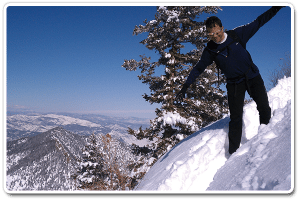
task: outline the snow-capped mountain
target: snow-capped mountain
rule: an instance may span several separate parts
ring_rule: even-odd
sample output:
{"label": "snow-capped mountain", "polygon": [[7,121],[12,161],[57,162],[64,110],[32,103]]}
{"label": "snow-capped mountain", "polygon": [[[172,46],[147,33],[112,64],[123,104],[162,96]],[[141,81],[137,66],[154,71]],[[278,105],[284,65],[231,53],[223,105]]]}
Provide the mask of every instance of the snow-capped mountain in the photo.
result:
{"label": "snow-capped mountain", "polygon": [[147,126],[145,119],[133,118],[112,118],[107,116],[71,114],[63,113],[65,114],[12,114],[7,117],[7,129],[6,188],[9,191],[40,190],[45,190],[49,191],[56,190],[72,190],[77,189],[74,181],[71,176],[75,171],[81,158],[82,150],[85,144],[87,136],[93,133],[98,134],[109,134],[120,141],[125,145],[134,143],[144,145],[143,141],[139,141],[133,136],[127,133],[127,127],[138,128],[141,126]]}
{"label": "snow-capped mountain", "polygon": [[257,111],[255,102],[251,102],[244,107],[244,114],[243,135],[241,147],[235,153],[230,156],[228,154],[228,125],[230,120],[228,116],[202,129],[183,140],[158,160],[145,175],[142,180],[136,188],[136,190],[143,191],[170,192],[174,193],[183,192],[203,193],[207,192],[212,193],[216,191],[248,191],[252,190],[259,191],[278,191],[282,193],[289,193],[293,191],[294,187],[294,180],[293,157],[294,153],[293,138],[293,123],[292,82],[291,78],[285,78],[280,80],[277,86],[268,92],[269,101],[272,111],[272,117],[268,125],[259,125],[259,116]]}
{"label": "snow-capped mountain", "polygon": [[89,114],[90,115],[73,114],[69,114],[65,113],[63,114],[15,114],[7,116],[7,140],[9,141],[29,136],[33,136],[42,133],[59,126],[76,134],[83,135],[89,135],[93,133],[98,134],[106,134],[108,133],[122,141],[126,142],[130,144],[137,139],[132,136],[127,134],[128,126],[134,129],[138,129],[140,126],[147,127],[149,124],[149,120],[145,119],[133,118],[114,118],[106,116]]}
{"label": "snow-capped mountain", "polygon": [[58,127],[32,137],[29,137],[7,142],[6,173],[6,188],[8,191],[29,190],[45,190],[49,191],[56,190],[72,190],[75,184],[72,181],[71,175],[72,175],[77,166],[77,162],[80,160],[85,141],[84,137],[70,132],[60,127]]}

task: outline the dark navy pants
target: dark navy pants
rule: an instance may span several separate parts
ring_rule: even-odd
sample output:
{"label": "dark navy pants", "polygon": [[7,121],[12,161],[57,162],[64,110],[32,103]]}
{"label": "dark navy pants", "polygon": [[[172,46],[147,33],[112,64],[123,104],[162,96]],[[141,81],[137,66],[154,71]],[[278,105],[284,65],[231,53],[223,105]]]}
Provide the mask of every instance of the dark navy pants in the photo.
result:
{"label": "dark navy pants", "polygon": [[[242,81],[243,82],[237,84],[233,83],[227,83],[226,87],[227,89],[228,99],[230,114],[229,133],[228,132],[229,142],[229,153],[231,154],[235,152],[239,148],[241,140],[242,135],[243,115],[243,108],[244,104],[245,92],[248,91],[250,96],[256,103],[260,118],[260,124],[268,124],[271,117],[271,109],[269,105],[267,93],[261,75],[255,76],[255,78],[248,80],[248,85],[246,84],[246,80]],[[250,94],[249,92],[250,88]]]}

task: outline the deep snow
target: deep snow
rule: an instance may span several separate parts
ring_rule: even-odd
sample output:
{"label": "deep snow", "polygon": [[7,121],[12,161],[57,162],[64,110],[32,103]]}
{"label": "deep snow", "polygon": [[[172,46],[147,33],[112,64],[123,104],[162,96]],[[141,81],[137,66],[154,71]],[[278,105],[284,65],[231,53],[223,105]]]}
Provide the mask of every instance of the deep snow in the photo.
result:
{"label": "deep snow", "polygon": [[183,140],[158,160],[147,173],[139,184],[135,189],[139,191],[169,192],[174,193],[180,192],[199,193],[213,193],[217,191],[245,191],[254,190],[257,192],[261,190],[274,192],[275,190],[281,193],[290,193],[294,188],[294,144],[293,146],[294,136],[293,123],[294,109],[292,101],[293,97],[292,85],[292,78],[285,78],[280,80],[277,86],[268,92],[269,101],[272,111],[272,117],[268,125],[259,125],[259,116],[257,111],[255,102],[251,102],[244,107],[244,118],[242,144],[235,154],[228,156],[228,125],[230,120],[228,116],[204,128]]}

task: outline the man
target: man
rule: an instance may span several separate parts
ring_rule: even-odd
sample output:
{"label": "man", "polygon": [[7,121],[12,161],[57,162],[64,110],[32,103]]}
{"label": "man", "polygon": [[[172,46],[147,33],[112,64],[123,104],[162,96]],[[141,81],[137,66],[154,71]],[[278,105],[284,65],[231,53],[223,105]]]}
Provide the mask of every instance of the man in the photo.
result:
{"label": "man", "polygon": [[229,142],[229,153],[232,154],[239,148],[242,135],[242,121],[245,92],[247,91],[256,103],[260,118],[260,124],[268,124],[271,117],[271,109],[269,105],[267,93],[261,76],[257,67],[253,62],[249,53],[245,48],[246,44],[250,38],[283,7],[272,7],[252,22],[246,25],[238,27],[231,31],[225,32],[220,19],[214,16],[208,18],[205,23],[208,36],[210,40],[204,50],[200,60],[192,70],[181,90],[176,97],[176,101],[182,101],[185,95],[187,89],[205,69],[215,61],[226,77],[227,83],[226,87],[227,91],[230,114],[229,133],[228,132]]}

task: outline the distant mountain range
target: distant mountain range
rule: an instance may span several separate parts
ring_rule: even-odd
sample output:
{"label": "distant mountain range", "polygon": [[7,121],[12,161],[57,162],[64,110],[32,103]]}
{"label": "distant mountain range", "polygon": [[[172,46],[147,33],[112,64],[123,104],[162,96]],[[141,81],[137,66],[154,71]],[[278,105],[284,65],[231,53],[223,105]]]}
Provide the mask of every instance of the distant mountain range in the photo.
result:
{"label": "distant mountain range", "polygon": [[132,136],[127,134],[128,127],[134,129],[138,129],[141,125],[144,128],[149,126],[149,119],[144,119],[131,117],[123,118],[105,116],[101,115],[89,114],[71,114],[67,113],[51,114],[36,114],[27,113],[25,114],[8,114],[7,119],[7,141],[18,139],[24,137],[33,136],[45,132],[58,126],[62,127],[67,130],[79,135],[89,135],[93,133],[98,134],[105,134],[109,133],[113,136],[124,142],[129,143],[136,139]]}
{"label": "distant mountain range", "polygon": [[6,188],[8,191],[29,190],[74,190],[77,186],[71,177],[78,166],[77,162],[81,159],[82,149],[86,143],[87,137],[93,133],[97,135],[102,134],[108,134],[122,142],[126,145],[130,145],[133,143],[144,146],[148,142],[138,140],[133,136],[127,133],[128,126],[136,130],[141,126],[148,127],[149,119],[130,118],[119,118],[90,114],[86,115],[61,113],[57,114],[53,114],[9,113],[7,117],[6,125],[7,129],[6,176]]}

